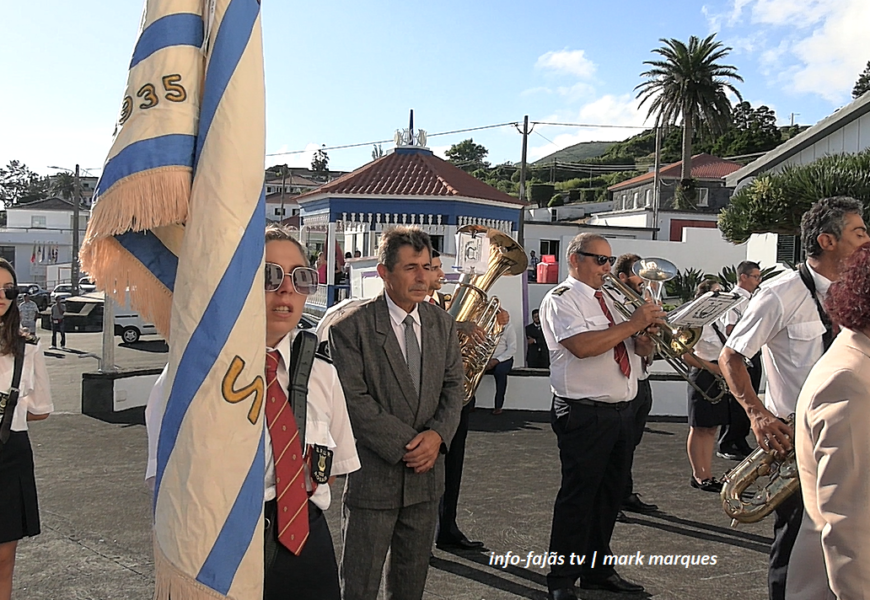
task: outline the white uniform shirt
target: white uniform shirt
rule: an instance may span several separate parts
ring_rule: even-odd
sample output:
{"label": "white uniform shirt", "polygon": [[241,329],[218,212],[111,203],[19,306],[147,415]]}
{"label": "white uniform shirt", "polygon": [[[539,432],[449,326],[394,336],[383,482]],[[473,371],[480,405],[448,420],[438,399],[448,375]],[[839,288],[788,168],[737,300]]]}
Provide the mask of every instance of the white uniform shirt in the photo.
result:
{"label": "white uniform shirt", "polygon": [[417,304],[415,304],[412,312],[408,313],[393,302],[389,295],[385,291],[384,295],[388,306],[391,324],[403,355],[407,362],[407,353],[405,345],[405,330],[404,319],[409,315],[413,318],[414,322],[413,328],[419,346],[422,350],[421,339],[421,323]]}
{"label": "white uniform shirt", "polygon": [[[335,368],[326,361],[317,358],[313,364],[308,386],[305,444],[326,446],[334,452],[330,476],[342,475],[358,470],[360,466],[344,396]],[[163,390],[167,369],[164,369],[153,389],[146,410],[146,422],[148,431],[149,451],[146,480],[157,475],[157,446],[162,418],[166,402]],[[265,463],[264,502],[276,498],[274,461],[268,428],[265,428]],[[277,372],[278,381],[284,390],[288,390],[289,378],[287,368],[293,335],[293,331],[280,341],[276,349],[281,355]],[[318,485],[309,499],[324,511],[329,507],[331,500],[330,485]],[[306,478],[309,491],[312,487],[310,476]]]}
{"label": "white uniform shirt", "polygon": [[517,342],[516,335],[513,329],[513,321],[508,321],[503,330],[503,333],[494,351],[492,358],[501,363],[509,360],[515,356],[517,348]]}
{"label": "white uniform shirt", "polygon": [[[752,296],[747,290],[739,286],[735,286],[730,292],[740,295],[745,300],[738,304],[721,317],[721,323],[726,327],[730,325],[734,325],[739,321],[743,314],[747,309],[747,304]],[[723,333],[726,333],[726,329],[722,329]]]}
{"label": "white uniform shirt", "polygon": [[[50,414],[54,409],[51,396],[49,381],[44,356],[39,342],[35,344],[25,344],[25,355],[19,389],[19,396],[11,424],[11,431],[27,431],[27,412],[37,415]],[[10,354],[0,356],[0,391],[7,393],[11,386],[14,368],[14,357]]]}
{"label": "white uniform shirt", "polygon": [[[550,354],[550,382],[553,395],[571,399],[586,399],[613,403],[632,400],[637,394],[637,377],[641,372],[641,358],[635,354],[634,340],[630,338],[624,340],[633,375],[626,377],[622,374],[612,348],[597,356],[579,359],[559,342],[584,332],[608,329],[610,324],[594,295],[595,289],[569,276],[566,280],[546,294],[539,309],[543,332]],[[626,321],[615,308],[605,293],[604,298],[616,324]]]}
{"label": "white uniform shirt", "polygon": [[[723,347],[723,343],[711,324],[703,326],[701,337],[693,348],[693,352],[697,357],[707,361],[718,361],[720,353]],[[724,334],[721,323],[716,323],[723,335]]]}
{"label": "white uniform shirt", "polygon": [[[822,336],[826,330],[820,319],[816,305],[796,270],[782,275],[760,289],[751,300],[725,345],[746,357],[752,357],[761,349],[763,363],[768,379],[765,407],[777,417],[786,418],[794,412],[800,391],[811,369],[824,352]],[[819,300],[823,303],[831,282],[814,271],[807,265],[815,284]]]}

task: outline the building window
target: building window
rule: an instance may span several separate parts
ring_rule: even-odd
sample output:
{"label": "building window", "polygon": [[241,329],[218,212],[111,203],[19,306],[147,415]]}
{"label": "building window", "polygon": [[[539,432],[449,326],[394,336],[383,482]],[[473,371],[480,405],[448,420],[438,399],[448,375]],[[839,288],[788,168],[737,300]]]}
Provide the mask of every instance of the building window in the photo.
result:
{"label": "building window", "polygon": [[645,199],[644,206],[648,208],[652,206],[652,198],[653,190],[648,188],[645,192]]}
{"label": "building window", "polygon": [[791,235],[777,234],[776,263],[784,263],[797,264],[800,260],[801,251],[800,240],[798,236]]}
{"label": "building window", "polygon": [[282,209],[281,207],[277,207],[275,208],[274,209],[274,216],[278,217],[282,217],[286,212],[286,208]]}
{"label": "building window", "polygon": [[46,216],[42,215],[31,215],[31,228],[46,228]]}
{"label": "building window", "polygon": [[635,209],[640,208],[639,201],[639,192],[635,192],[633,195],[633,204],[632,208]]}
{"label": "building window", "polygon": [[545,240],[541,239],[540,242],[540,256],[549,255],[555,256],[558,262],[560,258],[559,254],[560,242],[559,240]]}
{"label": "building window", "polygon": [[444,235],[431,235],[430,240],[433,250],[437,251],[442,254],[444,247]]}
{"label": "building window", "polygon": [[15,246],[0,246],[0,258],[6,259],[8,261],[15,267]]}
{"label": "building window", "polygon": [[627,194],[622,194],[620,204],[618,209],[623,210],[627,208],[628,197]]}
{"label": "building window", "polygon": [[697,188],[697,207],[709,207],[709,188]]}
{"label": "building window", "polygon": [[558,219],[558,212],[556,207],[549,209],[550,211],[550,221],[555,223]]}

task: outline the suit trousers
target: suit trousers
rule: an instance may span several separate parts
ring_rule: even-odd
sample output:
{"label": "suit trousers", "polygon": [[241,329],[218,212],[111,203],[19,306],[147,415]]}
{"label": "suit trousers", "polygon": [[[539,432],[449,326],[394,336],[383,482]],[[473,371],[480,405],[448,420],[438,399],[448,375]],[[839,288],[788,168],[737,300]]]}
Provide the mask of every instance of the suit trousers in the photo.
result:
{"label": "suit trousers", "polygon": [[438,527],[436,539],[440,542],[450,543],[459,541],[463,535],[456,522],[463,469],[467,434],[469,429],[469,417],[476,401],[472,399],[461,411],[459,425],[445,457],[445,490],[439,504]]}
{"label": "suit trousers", "polygon": [[[744,409],[737,400],[730,396],[728,400],[730,407],[730,423],[726,426],[722,426],[720,431],[719,446],[729,447],[733,447],[735,443],[743,444],[751,429],[749,418]],[[757,393],[760,387],[762,372],[761,353],[759,352],[751,359],[752,367],[748,369],[753,390]]]}
{"label": "suit trousers", "polygon": [[264,583],[264,600],[340,600],[340,591],[334,547],[328,526],[322,511],[314,503],[308,502],[309,518],[309,538],[298,557],[277,541],[276,502],[266,502],[264,511],[267,522],[266,535],[266,569]]}
{"label": "suit trousers", "polygon": [[[623,498],[630,455],[635,443],[634,414],[627,402],[622,408],[598,405],[592,406],[573,403],[567,415],[556,418],[555,411],[551,409],[551,422],[558,441],[562,475],[561,486],[555,502],[549,550],[564,558],[564,564],[553,566],[547,577],[549,590],[571,588],[579,576],[588,581],[599,581],[613,574],[613,567],[601,565],[601,557],[611,554],[610,542],[620,505]],[[571,564],[570,557],[572,553],[577,557],[585,557],[583,564]],[[597,563],[592,565],[593,553],[597,553]]]}
{"label": "suit trousers", "polygon": [[785,500],[774,512],[774,540],[770,549],[768,583],[770,600],[786,600],[786,586],[789,561],[801,524],[804,508],[802,496],[799,490]]}
{"label": "suit trousers", "polygon": [[387,600],[420,600],[423,595],[428,571],[433,532],[437,515],[437,501],[430,501],[395,509],[368,509],[342,505],[342,528],[343,548],[339,570],[343,600],[377,600],[382,572],[385,571]]}
{"label": "suit trousers", "polygon": [[648,379],[638,381],[638,391],[636,396],[631,402],[630,409],[634,414],[634,423],[635,433],[634,444],[629,459],[629,463],[627,471],[627,479],[624,497],[626,498],[634,493],[632,472],[634,453],[642,439],[648,416],[651,410],[653,400],[652,396],[651,385]]}

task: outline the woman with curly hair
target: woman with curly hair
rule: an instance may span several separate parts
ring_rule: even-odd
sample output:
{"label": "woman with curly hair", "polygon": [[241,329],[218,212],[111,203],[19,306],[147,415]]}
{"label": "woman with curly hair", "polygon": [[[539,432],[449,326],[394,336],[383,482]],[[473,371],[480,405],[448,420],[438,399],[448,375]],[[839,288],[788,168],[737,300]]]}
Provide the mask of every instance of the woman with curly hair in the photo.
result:
{"label": "woman with curly hair", "polygon": [[812,369],[798,399],[795,422],[795,448],[805,509],[805,514],[790,558],[787,587],[787,598],[825,599],[870,598],[870,511],[866,509],[870,482],[870,335],[870,244],[864,244],[847,259],[840,279],[831,286],[827,298],[827,311],[840,331],[827,352]]}
{"label": "woman with curly hair", "polygon": [[[40,528],[33,458],[26,422],[45,419],[53,410],[45,361],[37,339],[21,331],[19,310],[16,301],[18,295],[17,278],[12,265],[4,259],[0,259],[0,403],[3,407],[0,411],[0,600],[9,600],[11,596],[13,571],[18,540],[40,533]],[[22,366],[18,386],[13,385],[17,362]],[[15,387],[19,388],[15,405],[10,405],[15,396]]]}

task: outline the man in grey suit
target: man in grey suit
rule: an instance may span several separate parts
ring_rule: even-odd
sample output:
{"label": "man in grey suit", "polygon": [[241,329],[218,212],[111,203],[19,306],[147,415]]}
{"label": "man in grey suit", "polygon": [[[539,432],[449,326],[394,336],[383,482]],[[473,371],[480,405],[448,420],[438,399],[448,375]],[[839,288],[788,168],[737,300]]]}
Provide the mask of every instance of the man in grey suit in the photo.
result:
{"label": "man in grey suit", "polygon": [[386,598],[406,600],[422,599],[438,508],[445,481],[443,458],[458,426],[463,394],[463,369],[454,320],[440,308],[423,302],[429,288],[431,245],[428,235],[416,228],[398,227],[383,234],[378,251],[378,273],[384,283],[384,293],[349,310],[330,328],[330,342],[333,359],[341,381],[358,447],[361,469],[348,477],[343,498],[343,548],[339,570],[344,600],[374,600],[377,596],[384,564],[390,551],[386,572]]}

